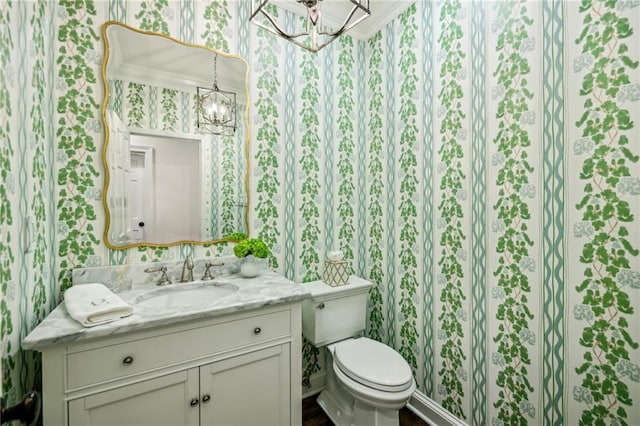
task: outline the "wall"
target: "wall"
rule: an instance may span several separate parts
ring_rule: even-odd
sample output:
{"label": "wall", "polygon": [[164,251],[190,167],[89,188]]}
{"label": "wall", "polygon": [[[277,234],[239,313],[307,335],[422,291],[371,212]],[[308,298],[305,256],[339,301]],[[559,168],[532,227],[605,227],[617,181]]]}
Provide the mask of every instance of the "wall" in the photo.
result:
{"label": "wall", "polygon": [[[228,252],[227,246],[108,251],[100,240],[104,221],[99,194],[101,186],[99,100],[100,24],[110,18],[167,33],[184,40],[200,42],[247,57],[251,68],[251,229],[274,248],[273,266],[292,280],[307,281],[318,279],[326,251],[340,247],[352,261],[353,271],[376,282],[370,298],[369,334],[397,348],[412,365],[421,391],[470,424],[594,424],[634,424],[640,422],[639,302],[640,180],[639,170],[640,8],[635,2],[419,2],[364,44],[345,36],[316,56],[247,25],[248,2],[158,2],[85,2],[82,10],[61,1],[55,8],[55,66],[50,57],[44,69],[55,76],[35,86],[54,91],[55,115],[51,107],[43,115],[51,130],[42,139],[50,151],[42,180],[25,173],[18,187],[28,187],[55,174],[55,210],[37,223],[56,238],[53,254],[32,266],[18,255],[17,225],[2,217],[3,233],[12,236],[2,255],[10,273],[2,317],[21,318],[9,332],[3,323],[3,390],[5,394],[28,388],[21,366],[38,363],[13,361],[30,355],[17,351],[20,338],[39,316],[27,301],[37,279],[18,280],[21,271],[47,270],[55,258],[55,280],[46,279],[46,305],[54,305],[58,290],[69,285],[69,271],[77,265],[90,266]],[[35,114],[13,114],[23,96],[3,66],[13,115],[2,115],[15,135]],[[12,53],[28,41],[17,9],[36,7],[36,3],[13,3],[9,12]],[[305,375],[320,369],[318,351],[305,344]],[[32,156],[19,150],[5,166],[15,173]],[[20,191],[13,189],[5,210],[20,218]],[[287,15],[287,26],[300,25],[292,15]],[[36,69],[30,59],[20,69]]]}
{"label": "wall", "polygon": [[372,298],[370,334],[395,346],[412,365],[421,391],[469,424],[640,424],[640,314],[636,308],[640,300],[640,42],[640,5],[636,2],[559,2],[552,1],[452,2],[420,2],[367,42],[367,186],[367,273],[378,285]]}
{"label": "wall", "polygon": [[[22,398],[22,390],[34,388],[41,379],[38,353],[20,351],[20,341],[57,305],[57,292],[55,276],[56,247],[55,240],[55,189],[56,177],[53,165],[56,153],[53,141],[55,137],[54,61],[53,46],[55,32],[52,8],[46,1],[32,2],[4,2],[0,3],[0,281],[3,290],[0,305],[1,324],[2,382],[1,395],[9,402]],[[23,234],[30,227],[28,241],[24,241]]]}

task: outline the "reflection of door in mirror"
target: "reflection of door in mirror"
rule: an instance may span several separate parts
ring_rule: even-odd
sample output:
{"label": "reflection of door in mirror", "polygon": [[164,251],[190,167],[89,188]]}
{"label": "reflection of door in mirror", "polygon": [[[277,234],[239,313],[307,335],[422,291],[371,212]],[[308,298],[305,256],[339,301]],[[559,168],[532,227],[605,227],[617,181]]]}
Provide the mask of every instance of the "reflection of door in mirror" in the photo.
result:
{"label": "reflection of door in mirror", "polygon": [[130,189],[129,196],[131,207],[131,218],[132,242],[144,242],[149,229],[156,223],[154,215],[154,209],[151,208],[153,200],[153,193],[155,192],[153,176],[154,174],[154,161],[153,157],[154,151],[152,147],[131,146],[131,160]]}
{"label": "reflection of door in mirror", "polygon": [[145,240],[167,243],[183,240],[198,241],[202,239],[201,230],[201,179],[200,140],[150,135],[131,134],[131,142],[132,176],[130,189],[131,193],[132,224],[144,224],[138,234],[143,235]]}

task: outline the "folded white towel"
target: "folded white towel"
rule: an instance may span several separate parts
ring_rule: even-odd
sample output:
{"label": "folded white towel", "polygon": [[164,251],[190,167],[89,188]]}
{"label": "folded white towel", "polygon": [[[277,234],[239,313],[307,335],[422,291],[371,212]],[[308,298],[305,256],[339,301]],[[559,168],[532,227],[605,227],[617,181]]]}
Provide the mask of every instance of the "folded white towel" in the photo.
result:
{"label": "folded white towel", "polygon": [[131,315],[133,311],[132,307],[126,303],[103,284],[94,283],[71,286],[64,294],[65,305],[70,316],[80,323],[84,326],[89,327],[107,323]]}

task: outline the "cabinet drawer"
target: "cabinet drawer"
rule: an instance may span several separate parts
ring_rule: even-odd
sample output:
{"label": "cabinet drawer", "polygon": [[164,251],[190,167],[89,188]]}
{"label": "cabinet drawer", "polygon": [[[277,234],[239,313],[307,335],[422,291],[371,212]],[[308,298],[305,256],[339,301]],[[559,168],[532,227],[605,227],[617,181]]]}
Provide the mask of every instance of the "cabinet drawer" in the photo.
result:
{"label": "cabinet drawer", "polygon": [[67,379],[67,389],[71,390],[85,386],[117,379],[213,355],[240,347],[246,346],[281,337],[290,335],[290,310],[284,310],[206,326],[201,326],[194,328],[146,338],[75,352],[70,351],[66,356]]}

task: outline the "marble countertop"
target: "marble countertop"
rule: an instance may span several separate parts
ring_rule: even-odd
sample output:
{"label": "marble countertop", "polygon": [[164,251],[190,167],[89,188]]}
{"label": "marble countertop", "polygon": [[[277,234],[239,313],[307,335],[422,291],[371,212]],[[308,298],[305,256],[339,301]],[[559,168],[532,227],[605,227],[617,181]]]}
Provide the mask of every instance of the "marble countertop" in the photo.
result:
{"label": "marble countertop", "polygon": [[83,326],[70,317],[63,303],[56,307],[23,341],[22,348],[36,350],[49,346],[115,335],[143,329],[193,320],[209,318],[256,308],[301,300],[311,295],[304,285],[297,284],[272,271],[266,271],[257,277],[248,279],[236,274],[223,274],[210,281],[190,283],[186,284],[176,283],[166,286],[170,287],[202,285],[208,283],[230,284],[239,287],[237,291],[211,303],[177,308],[153,306],[146,303],[136,304],[148,293],[163,288],[152,285],[140,286],[117,294],[133,307],[133,315],[105,324],[88,328]]}

